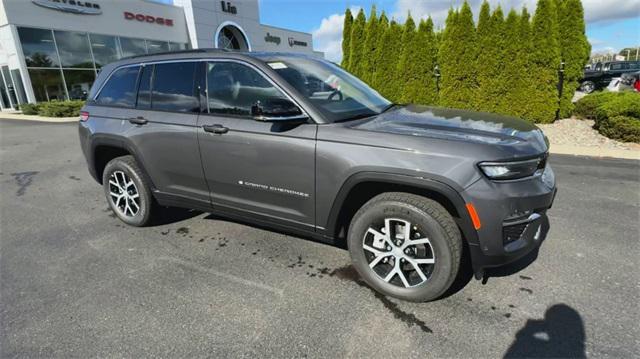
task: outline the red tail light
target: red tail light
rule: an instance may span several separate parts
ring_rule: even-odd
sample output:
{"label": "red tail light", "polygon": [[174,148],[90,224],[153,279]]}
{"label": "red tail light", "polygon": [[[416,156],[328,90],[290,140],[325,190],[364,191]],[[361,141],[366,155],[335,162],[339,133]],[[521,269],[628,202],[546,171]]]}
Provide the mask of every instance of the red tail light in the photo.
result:
{"label": "red tail light", "polygon": [[89,118],[89,112],[85,111],[80,111],[80,121],[83,122],[87,121]]}

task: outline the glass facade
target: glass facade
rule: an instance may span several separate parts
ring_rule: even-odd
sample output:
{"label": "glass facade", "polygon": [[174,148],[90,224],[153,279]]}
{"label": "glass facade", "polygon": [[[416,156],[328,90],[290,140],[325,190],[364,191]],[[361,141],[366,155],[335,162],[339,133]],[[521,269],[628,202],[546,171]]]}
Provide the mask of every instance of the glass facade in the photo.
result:
{"label": "glass facade", "polygon": [[37,102],[45,101],[71,99],[85,99],[100,67],[124,57],[175,50],[188,49],[188,44],[161,41],[140,39],[79,32],[23,27],[18,27],[18,32],[29,75]]}

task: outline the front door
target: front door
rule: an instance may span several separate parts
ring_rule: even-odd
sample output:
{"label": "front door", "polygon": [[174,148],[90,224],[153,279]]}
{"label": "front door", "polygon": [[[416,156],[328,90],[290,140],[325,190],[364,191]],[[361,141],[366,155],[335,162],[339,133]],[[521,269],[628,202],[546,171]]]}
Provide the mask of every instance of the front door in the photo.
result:
{"label": "front door", "polygon": [[206,73],[207,87],[205,113],[199,117],[198,137],[204,172],[211,194],[211,200],[214,207],[235,209],[313,228],[315,212],[314,179],[316,124],[293,124],[254,121],[251,117],[251,106],[259,101],[265,103],[270,100],[286,97],[281,90],[268,80],[257,70],[246,64],[235,62],[207,62]]}

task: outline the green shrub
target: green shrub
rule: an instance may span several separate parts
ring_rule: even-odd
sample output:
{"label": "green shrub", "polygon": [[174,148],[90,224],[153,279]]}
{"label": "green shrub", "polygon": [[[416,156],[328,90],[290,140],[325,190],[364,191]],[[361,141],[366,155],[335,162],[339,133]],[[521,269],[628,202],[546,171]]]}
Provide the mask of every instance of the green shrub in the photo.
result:
{"label": "green shrub", "polygon": [[84,105],[84,101],[80,100],[71,100],[67,101],[57,101],[43,102],[38,104],[39,109],[38,114],[45,117],[70,117],[79,116],[79,112],[83,105]]}
{"label": "green shrub", "polygon": [[40,105],[36,104],[27,103],[25,104],[20,105],[20,109],[24,115],[37,115],[39,111],[39,106]]}
{"label": "green shrub", "polygon": [[598,92],[585,96],[578,101],[575,105],[573,114],[577,117],[584,119],[595,119],[596,113],[597,108],[608,101],[617,96],[617,93],[611,92]]}
{"label": "green shrub", "polygon": [[609,138],[619,140],[625,142],[631,142],[640,143],[640,118],[636,118],[628,116],[615,116],[599,122],[598,130],[600,133]]}
{"label": "green shrub", "polygon": [[640,119],[640,94],[631,91],[627,92],[620,92],[610,98],[596,109],[595,115],[596,113],[595,120],[597,121],[618,116],[628,116]]}

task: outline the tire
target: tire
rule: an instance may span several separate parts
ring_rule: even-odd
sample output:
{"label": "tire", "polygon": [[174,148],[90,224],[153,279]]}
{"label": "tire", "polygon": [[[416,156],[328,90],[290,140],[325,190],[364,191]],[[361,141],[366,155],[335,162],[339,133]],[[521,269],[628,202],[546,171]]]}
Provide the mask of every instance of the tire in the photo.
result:
{"label": "tire", "polygon": [[584,81],[581,85],[580,87],[581,91],[585,93],[585,94],[589,94],[595,91],[596,87],[595,83],[591,81]]}
{"label": "tire", "polygon": [[[151,187],[149,182],[132,155],[113,158],[106,166],[103,172],[103,187],[108,204],[116,216],[125,223],[132,226],[141,227],[150,224],[152,215],[156,208],[154,200],[151,193]],[[127,194],[118,201],[112,194],[114,193],[122,195],[125,187]],[[118,184],[114,186],[114,181]]]}
{"label": "tire", "polygon": [[[419,302],[431,301],[442,296],[453,283],[461,267],[462,241],[460,232],[452,217],[443,206],[433,200],[410,193],[390,192],[378,195],[363,205],[354,216],[349,227],[347,242],[353,265],[366,283],[376,290],[386,295],[410,301]],[[406,227],[409,227],[411,241],[404,241]],[[397,235],[403,236],[394,244],[386,241]],[[425,242],[425,238],[429,242],[403,247],[396,244]],[[390,279],[384,280],[397,268],[401,269],[402,277],[396,272]],[[420,276],[414,264],[419,260],[423,262],[417,264],[424,276]],[[384,242],[386,248],[382,249],[380,241]],[[377,258],[386,255],[386,261]],[[369,251],[374,249],[378,254]],[[428,260],[434,263],[425,264]]]}

